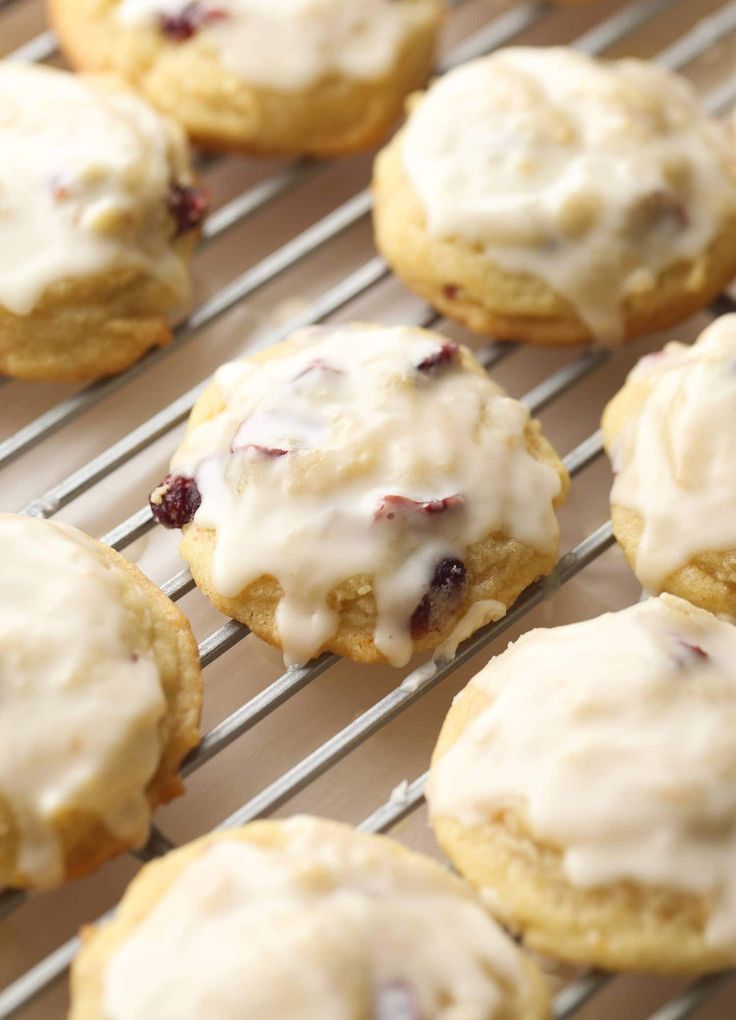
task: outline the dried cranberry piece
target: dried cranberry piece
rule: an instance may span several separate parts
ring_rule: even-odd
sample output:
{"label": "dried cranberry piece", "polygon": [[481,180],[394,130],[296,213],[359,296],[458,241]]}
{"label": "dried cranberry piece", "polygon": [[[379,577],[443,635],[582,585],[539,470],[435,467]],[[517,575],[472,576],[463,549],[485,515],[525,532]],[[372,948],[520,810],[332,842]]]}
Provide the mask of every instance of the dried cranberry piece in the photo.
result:
{"label": "dried cranberry piece", "polygon": [[463,561],[453,557],[446,557],[437,564],[432,577],[429,591],[422,599],[412,615],[410,623],[411,636],[415,640],[426,636],[444,616],[454,611],[461,597],[465,586],[467,573]]}
{"label": "dried cranberry piece", "polygon": [[454,594],[460,586],[464,585],[466,577],[466,568],[462,561],[453,557],[447,557],[440,561],[436,568],[432,579],[431,586],[433,593],[440,592],[445,593],[450,592]]}
{"label": "dried cranberry piece", "polygon": [[172,15],[160,14],[158,21],[161,32],[173,41],[185,41],[196,34],[199,24],[195,17],[196,4],[188,4],[179,14]]}
{"label": "dried cranberry piece", "polygon": [[704,662],[709,660],[709,655],[701,646],[690,642],[682,638],[676,638],[677,647],[676,658],[678,665],[682,668],[692,668],[699,662]]}
{"label": "dried cranberry piece", "polygon": [[420,501],[397,495],[388,495],[383,498],[374,516],[375,521],[384,519],[391,520],[395,518],[398,512],[404,511],[432,516],[463,505],[464,497],[459,494],[428,501]]}
{"label": "dried cranberry piece", "polygon": [[449,283],[444,285],[442,289],[444,297],[448,300],[455,300],[459,297],[460,291],[460,285]]}
{"label": "dried cranberry piece", "polygon": [[416,995],[407,981],[396,979],[379,985],[376,991],[374,1002],[374,1020],[424,1020]]}
{"label": "dried cranberry piece", "polygon": [[289,453],[291,451],[280,448],[275,448],[262,445],[263,444],[250,443],[243,447],[238,447],[237,450],[252,449],[270,458],[279,458]]}
{"label": "dried cranberry piece", "polygon": [[165,527],[173,529],[183,527],[191,522],[202,502],[202,498],[196,482],[193,478],[168,474],[150,496],[149,503],[154,518]]}
{"label": "dried cranberry piece", "polygon": [[227,16],[224,11],[216,8],[208,8],[198,0],[192,0],[177,14],[160,14],[158,20],[160,31],[170,39],[176,42],[186,41],[194,36],[202,26],[209,22],[223,19]]}
{"label": "dried cranberry piece", "polygon": [[62,174],[54,174],[50,181],[51,193],[54,200],[58,202],[66,200],[69,196],[69,187]]}
{"label": "dried cranberry piece", "polygon": [[173,183],[170,188],[168,200],[168,209],[176,225],[175,237],[178,237],[200,226],[206,216],[209,205],[209,196],[205,189]]}
{"label": "dried cranberry piece", "polygon": [[435,369],[456,360],[459,349],[457,344],[453,341],[447,341],[439,346],[433,353],[429,355],[416,365],[417,370],[421,372],[430,373]]}

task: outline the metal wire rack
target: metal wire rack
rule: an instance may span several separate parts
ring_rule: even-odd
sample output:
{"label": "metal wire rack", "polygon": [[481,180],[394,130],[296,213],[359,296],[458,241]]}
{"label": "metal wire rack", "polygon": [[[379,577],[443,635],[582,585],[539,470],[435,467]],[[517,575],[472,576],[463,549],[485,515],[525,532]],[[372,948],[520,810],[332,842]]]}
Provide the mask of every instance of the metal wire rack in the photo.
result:
{"label": "metal wire rack", "polygon": [[[80,416],[153,369],[189,341],[205,342],[207,328],[287,272],[313,259],[371,214],[371,193],[364,187],[200,303],[177,328],[175,345],[151,353],[117,377],[89,385],[55,404],[0,442],[0,470],[35,450]],[[610,522],[604,522],[562,557],[551,575],[528,589],[503,619],[468,638],[451,662],[413,673],[221,822],[223,829],[275,812],[530,613],[613,545]],[[630,43],[640,47],[640,35],[655,23],[683,25],[664,50],[650,55],[664,66],[686,72],[697,62],[707,62],[736,29],[736,2],[663,0],[616,3],[611,0],[589,17],[589,29],[572,42],[587,53],[618,52]],[[182,423],[206,383],[201,382],[27,504],[23,512],[48,519],[91,490]],[[327,653],[305,667],[287,671],[211,728],[183,765],[185,777],[197,771],[336,664],[337,657]],[[475,28],[445,58],[442,69],[518,40],[547,23],[570,26],[572,15],[547,2],[521,1],[512,6],[487,2]],[[201,250],[289,195],[296,195],[330,169],[327,163],[297,161],[266,177],[221,205],[207,221]],[[268,331],[263,342],[274,344],[298,326],[321,322],[378,290],[390,275],[382,259],[373,256],[327,289],[289,321]],[[78,947],[79,939],[73,936],[0,991],[0,1020],[18,1015],[65,973]],[[521,398],[537,414],[610,360],[609,351],[587,350],[573,355]],[[360,823],[365,831],[389,832],[421,806],[426,773],[415,779]],[[649,1020],[686,1020],[735,975],[727,974],[699,979],[651,1014]],[[555,998],[556,1020],[576,1016],[614,977],[594,971],[566,985]],[[244,626],[229,620],[200,642],[201,665],[208,666],[239,643],[249,633]],[[154,527],[149,507],[142,507],[107,533],[102,540],[122,551]],[[45,30],[5,54],[19,60],[53,60],[57,44],[51,31]],[[563,458],[574,479],[602,454],[600,433],[594,431]],[[705,102],[714,113],[724,113],[736,99],[736,78],[727,78],[705,89]],[[516,353],[513,344],[490,342],[477,351],[488,369]],[[181,570],[161,586],[172,599],[181,599],[195,588],[188,570]],[[145,861],[168,851],[173,843],[156,827],[138,857]],[[5,918],[28,905],[23,893],[0,893],[0,918]],[[0,0],[0,53],[4,50],[4,19],[34,0]],[[422,325],[442,328],[442,317],[424,307],[416,318]],[[710,310],[714,315],[736,307],[726,294]],[[223,160],[201,156],[202,173],[211,173]],[[452,8],[478,6],[477,0],[455,0]]]}

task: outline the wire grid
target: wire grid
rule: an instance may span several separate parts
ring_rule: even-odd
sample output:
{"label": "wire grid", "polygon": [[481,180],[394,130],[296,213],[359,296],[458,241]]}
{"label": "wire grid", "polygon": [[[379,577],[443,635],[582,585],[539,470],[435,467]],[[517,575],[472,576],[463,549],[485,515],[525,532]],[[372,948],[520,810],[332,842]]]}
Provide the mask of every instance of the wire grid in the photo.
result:
{"label": "wire grid", "polygon": [[[552,574],[528,588],[503,619],[480,630],[462,644],[453,660],[411,673],[396,688],[252,798],[217,827],[228,828],[274,812],[557,591],[614,544],[610,522],[605,522],[561,558]],[[176,330],[177,346],[193,338],[233,307],[318,251],[371,213],[371,196],[366,188],[300,233],[196,308]],[[29,503],[24,512],[48,519],[185,420],[206,381],[194,387],[74,473]],[[339,661],[328,652],[302,668],[289,670],[211,729],[183,764],[183,776],[189,776]],[[121,375],[85,387],[0,443],[0,468],[171,354],[171,347],[152,352]],[[299,161],[255,185],[217,210],[208,220],[201,243],[207,244],[286,194],[297,189],[327,169],[327,163]],[[321,322],[367,293],[390,274],[381,258],[375,256],[315,300],[307,310],[268,334],[267,342],[276,343],[297,327]],[[551,6],[544,2],[522,2],[495,17],[456,48],[442,66],[444,70],[510,42],[545,18]],[[14,1016],[65,972],[80,944],[74,936],[0,992],[0,1020]],[[641,0],[627,3],[573,43],[588,53],[602,53],[675,4],[678,0]],[[719,40],[736,29],[736,1],[697,23],[654,59],[675,71],[704,55]],[[573,358],[522,397],[534,414],[540,411],[610,359],[608,350],[588,350]],[[358,827],[365,831],[386,833],[423,804],[426,772],[373,812]],[[686,1020],[734,974],[729,972],[701,978],[650,1016],[650,1020]],[[555,998],[555,1020],[573,1017],[612,977],[593,971],[565,987]],[[247,636],[247,627],[230,620],[201,642],[199,649],[204,668]],[[143,507],[104,536],[102,540],[121,551],[154,526],[149,507]],[[594,432],[562,458],[574,478],[603,452],[600,432]],[[14,59],[45,61],[56,54],[54,33],[46,30],[10,54]],[[729,80],[704,97],[711,112],[722,113],[736,100],[736,80]],[[489,369],[516,350],[513,344],[492,342],[479,349],[478,358]],[[188,570],[182,570],[161,586],[172,599],[180,599],[195,587]],[[167,837],[154,827],[147,845],[135,854],[148,861],[173,848]],[[24,892],[0,893],[0,918],[23,906]],[[736,308],[733,300],[725,294],[710,308],[713,316]],[[442,318],[428,308],[418,320],[420,325],[438,327]],[[19,1],[0,0],[0,15]],[[211,166],[219,157],[202,157]]]}

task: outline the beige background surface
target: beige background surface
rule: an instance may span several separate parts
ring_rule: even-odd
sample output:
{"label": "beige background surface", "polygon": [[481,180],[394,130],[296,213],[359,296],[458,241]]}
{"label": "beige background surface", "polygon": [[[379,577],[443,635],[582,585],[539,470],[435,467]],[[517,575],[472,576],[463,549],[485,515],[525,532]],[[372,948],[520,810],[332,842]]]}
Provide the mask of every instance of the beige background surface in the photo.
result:
{"label": "beige background surface", "polygon": [[[199,381],[226,358],[257,346],[269,329],[305,307],[309,301],[373,255],[368,221],[362,222],[182,346],[162,362],[0,472],[0,510],[18,510]],[[399,683],[403,674],[383,668],[360,668],[340,663],[248,733],[190,780],[187,795],[157,815],[158,826],[175,842],[185,841],[213,826]],[[443,683],[294,800],[281,813],[306,810],[357,822],[381,804],[400,780],[414,778],[425,770],[437,730],[453,695],[484,662],[518,632],[516,628]],[[200,251],[195,260],[196,302],[201,301],[367,184],[370,159],[361,156],[332,167]],[[0,985],[10,981],[114,902],[139,864],[127,856],[69,889],[37,897],[0,925]],[[58,515],[99,536],[141,507],[148,491],[161,477],[180,430],[173,431]],[[629,604],[640,594],[619,552],[613,549],[524,621],[524,627],[568,622]],[[638,355],[663,343],[661,336],[634,345],[553,404],[541,416],[546,432],[563,454],[596,428],[600,410]],[[249,637],[206,670],[206,729],[282,674],[278,654]],[[659,13],[612,50],[612,55],[651,56],[705,16],[736,5],[710,0],[662,0]],[[577,1015],[583,1020],[644,1020],[679,983],[618,978]],[[562,513],[563,549],[568,549],[607,518],[608,465],[600,459],[574,482],[570,502]],[[519,35],[519,42],[548,44],[568,41],[618,10],[638,6],[611,0],[546,10],[538,26]],[[0,440],[73,391],[66,387],[9,383],[0,388]],[[576,351],[518,349],[493,372],[512,394],[521,396],[553,370],[574,359]],[[350,307],[341,317],[398,321],[420,317],[424,309],[390,280]],[[230,159],[209,166],[207,175],[217,207],[283,165]],[[39,0],[0,0],[0,54],[7,54],[45,27]],[[159,582],[181,569],[175,535],[156,529],[126,552]],[[687,74],[705,91],[733,75],[736,35],[708,47],[704,57],[687,66]],[[465,0],[447,27],[445,50],[478,26],[515,8],[502,0]],[[63,981],[19,1015],[30,1020],[62,1017],[67,994]],[[223,622],[196,592],[181,602],[201,639]],[[410,845],[436,852],[422,810],[394,830]],[[705,1020],[736,1017],[736,982],[696,1015]],[[693,339],[709,317],[700,315],[675,333]],[[467,341],[461,330],[447,326],[448,333]]]}

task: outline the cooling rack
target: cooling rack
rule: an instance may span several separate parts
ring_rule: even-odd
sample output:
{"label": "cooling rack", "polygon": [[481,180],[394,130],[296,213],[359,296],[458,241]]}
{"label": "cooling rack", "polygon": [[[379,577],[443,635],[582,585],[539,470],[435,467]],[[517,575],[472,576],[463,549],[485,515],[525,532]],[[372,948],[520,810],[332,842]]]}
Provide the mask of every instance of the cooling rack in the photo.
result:
{"label": "cooling rack", "polygon": [[[277,342],[296,327],[353,315],[370,300],[373,318],[380,319],[396,288],[383,261],[372,252],[366,231],[371,209],[368,160],[347,160],[342,167],[322,162],[247,165],[242,161],[202,154],[199,168],[210,184],[217,205],[205,228],[195,270],[206,277],[205,294],[177,326],[173,346],[152,352],[125,373],[56,398],[51,388],[32,389],[0,378],[0,473],[11,480],[11,492],[25,490],[16,480],[27,473],[44,480],[16,508],[45,519],[74,509],[80,500],[102,491],[127,467],[147,475],[165,458],[205,381],[178,393],[180,351],[192,347],[198,379],[234,350],[211,340],[220,324],[222,333],[241,335],[252,326],[260,346]],[[712,0],[642,0],[626,3],[609,0],[574,9],[543,2],[454,0],[442,69],[515,42],[571,43],[590,53],[645,56],[693,77],[712,113],[726,114],[736,98],[736,77],[729,74],[736,52],[736,4]],[[533,611],[553,602],[564,588],[614,546],[609,521],[600,520],[563,555],[552,574],[526,591],[504,618],[470,637],[449,663],[415,669],[314,747],[262,787],[215,825],[223,829],[280,811],[306,789],[321,791],[325,777],[346,775],[338,767],[377,735],[390,732],[392,723],[435,690],[443,691],[468,663],[476,670],[487,659],[489,646],[507,632],[527,627]],[[258,693],[225,711],[186,760],[183,771],[189,778],[228,751],[340,664],[336,656],[327,653],[312,663],[256,685]],[[0,1018],[58,1016],[60,1007],[45,998],[63,977],[80,943],[70,925],[67,939],[27,967],[8,968],[8,984],[0,993]],[[596,349],[559,352],[550,363],[543,354],[520,374],[536,381],[521,397],[539,415],[572,393],[579,394],[589,378],[615,360],[611,352]],[[44,25],[37,0],[0,0],[0,54],[22,60],[59,62],[55,38]],[[367,831],[396,833],[422,809],[426,773],[405,781],[358,826]],[[621,978],[591,971],[567,982],[555,996],[555,1018],[598,1018],[597,998]],[[680,1020],[697,1014],[735,976],[728,973],[694,981],[668,998],[662,991],[648,1020]],[[229,620],[205,635],[199,647],[203,667],[211,667],[243,647],[248,628]],[[103,541],[131,555],[154,527],[148,506],[141,506],[105,532]],[[246,318],[252,302],[269,303],[274,285],[293,290],[296,272],[309,281],[300,291],[309,295],[277,317]],[[564,458],[573,480],[593,466],[603,452],[598,430],[577,440]],[[474,344],[485,368],[497,370],[530,355],[511,343]],[[0,917],[9,925],[35,906],[34,925],[43,917],[38,898],[7,891],[0,895]],[[149,417],[139,411],[150,401],[136,398],[147,379],[164,377],[176,396]],[[79,460],[68,473],[55,464],[56,443],[74,428],[84,437]],[[245,269],[233,275],[231,267],[241,249],[232,239],[242,227],[264,239]],[[173,599],[199,598],[188,570],[178,570],[162,581],[161,588]],[[162,855],[176,843],[163,828],[155,827],[135,863]],[[414,301],[402,317],[444,331],[454,329],[442,317]],[[102,429],[96,444],[94,423],[106,407],[123,424],[109,444],[110,428]],[[725,294],[708,310],[711,317],[736,307]],[[222,244],[225,253],[212,268],[207,253]],[[280,227],[281,243],[273,243],[270,218]],[[14,427],[8,434],[4,411],[10,407]],[[28,399],[28,420],[17,408]],[[273,663],[264,660],[264,675],[273,672]],[[139,483],[131,488],[143,495],[147,487]],[[102,915],[103,904],[86,919]]]}

